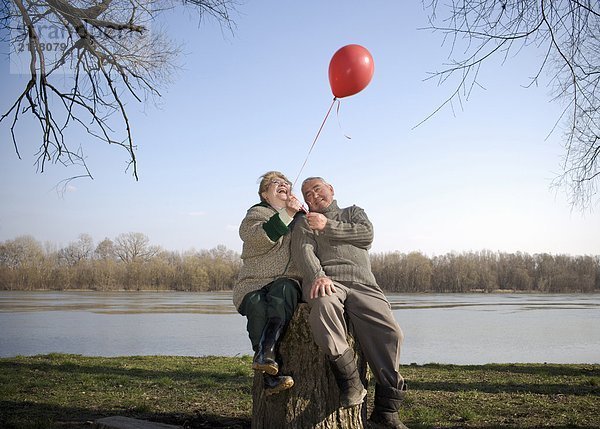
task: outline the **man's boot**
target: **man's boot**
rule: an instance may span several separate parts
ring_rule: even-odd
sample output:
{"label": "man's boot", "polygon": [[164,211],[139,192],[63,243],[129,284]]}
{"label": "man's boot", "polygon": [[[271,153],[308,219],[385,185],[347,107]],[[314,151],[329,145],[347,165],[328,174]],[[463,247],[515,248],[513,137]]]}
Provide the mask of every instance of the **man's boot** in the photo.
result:
{"label": "man's boot", "polygon": [[361,404],[367,392],[360,379],[357,367],[354,358],[354,352],[350,347],[342,355],[335,359],[331,359],[330,362],[337,384],[340,390],[340,403],[341,407],[346,408],[352,407]]}
{"label": "man's boot", "polygon": [[376,384],[375,389],[374,408],[369,419],[370,428],[382,428],[409,429],[399,420],[398,411],[405,395],[406,385],[404,384],[402,390],[391,387],[384,386]]}
{"label": "man's boot", "polygon": [[276,348],[279,339],[283,334],[285,326],[281,318],[269,318],[263,330],[258,348],[258,352],[255,354],[252,367],[255,370],[264,372],[271,375],[277,375],[279,370],[279,366],[276,360]]}
{"label": "man's boot", "polygon": [[263,375],[264,382],[264,386],[265,394],[269,396],[291,388],[294,384],[292,376],[272,375],[265,373]]}

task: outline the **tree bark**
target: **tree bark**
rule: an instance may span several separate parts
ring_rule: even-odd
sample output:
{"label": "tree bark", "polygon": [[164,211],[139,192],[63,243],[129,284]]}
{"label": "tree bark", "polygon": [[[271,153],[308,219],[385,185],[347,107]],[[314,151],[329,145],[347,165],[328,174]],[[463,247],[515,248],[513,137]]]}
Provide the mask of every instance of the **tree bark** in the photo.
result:
{"label": "tree bark", "polygon": [[[340,408],[338,388],[327,358],[314,342],[308,321],[309,309],[308,304],[303,303],[298,306],[278,350],[284,362],[279,374],[293,376],[294,386],[290,389],[275,395],[266,396],[263,387],[263,374],[257,372],[254,377],[253,390],[253,406],[252,429],[290,428],[343,429],[362,428],[366,417],[366,401],[360,406],[346,409]],[[364,384],[367,388],[367,365],[358,344],[350,334],[348,341],[355,351],[359,372]]]}

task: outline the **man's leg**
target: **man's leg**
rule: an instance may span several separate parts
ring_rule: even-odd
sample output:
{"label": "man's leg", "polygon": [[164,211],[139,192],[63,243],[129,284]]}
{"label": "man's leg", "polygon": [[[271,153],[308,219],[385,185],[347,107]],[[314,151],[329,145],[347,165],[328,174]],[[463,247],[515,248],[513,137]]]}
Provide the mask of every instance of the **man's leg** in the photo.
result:
{"label": "man's leg", "polygon": [[402,389],[403,379],[399,372],[401,346],[404,338],[402,330],[396,321],[392,312],[391,307],[385,296],[380,289],[359,284],[347,284],[349,290],[346,302],[346,311],[362,350],[372,370],[377,383],[382,385]]}
{"label": "man's leg", "polygon": [[369,422],[373,428],[383,428],[406,429],[405,425],[399,419],[398,412],[405,395],[405,388],[404,381],[399,373],[400,353],[403,340],[403,334],[394,317],[389,303],[380,289],[357,284],[349,285],[350,289],[346,304],[346,310],[355,333],[376,380],[374,406]]}
{"label": "man's leg", "polygon": [[349,346],[346,339],[347,335],[347,327],[344,312],[344,303],[346,299],[346,287],[335,282],[336,294],[335,292],[331,296],[327,295],[310,300],[310,285],[304,285],[303,296],[305,301],[309,304],[310,308],[309,322],[313,336],[315,342],[325,354],[331,357],[336,357],[340,356],[347,350]]}
{"label": "man's leg", "polygon": [[355,360],[354,352],[347,342],[347,328],[344,310],[344,303],[346,296],[346,288],[342,285],[335,283],[336,293],[314,299],[310,299],[305,289],[305,299],[311,307],[309,321],[315,342],[327,356],[340,391],[340,405],[345,408],[361,404],[367,392],[361,382]]}

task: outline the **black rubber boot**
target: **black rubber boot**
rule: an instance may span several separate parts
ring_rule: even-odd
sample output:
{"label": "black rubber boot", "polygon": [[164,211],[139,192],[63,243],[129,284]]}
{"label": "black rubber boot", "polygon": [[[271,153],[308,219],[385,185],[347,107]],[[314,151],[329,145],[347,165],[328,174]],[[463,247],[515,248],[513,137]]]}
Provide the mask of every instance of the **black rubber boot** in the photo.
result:
{"label": "black rubber boot", "polygon": [[264,382],[264,389],[267,396],[273,395],[283,391],[289,389],[294,385],[294,379],[290,376],[277,375],[275,376],[265,373],[263,374]]}
{"label": "black rubber boot", "polygon": [[404,398],[406,389],[405,383],[402,390],[376,384],[375,389],[374,408],[369,419],[370,427],[376,429],[382,428],[405,429],[409,429],[399,420],[398,411]]}
{"label": "black rubber boot", "polygon": [[331,359],[330,364],[340,391],[340,407],[347,408],[362,404],[367,391],[362,384],[354,358],[354,351],[350,348],[336,359]]}
{"label": "black rubber boot", "polygon": [[264,372],[271,375],[277,375],[279,370],[279,366],[276,360],[276,348],[279,339],[283,334],[285,326],[281,318],[269,318],[263,330],[257,353],[255,354],[252,367],[255,370]]}

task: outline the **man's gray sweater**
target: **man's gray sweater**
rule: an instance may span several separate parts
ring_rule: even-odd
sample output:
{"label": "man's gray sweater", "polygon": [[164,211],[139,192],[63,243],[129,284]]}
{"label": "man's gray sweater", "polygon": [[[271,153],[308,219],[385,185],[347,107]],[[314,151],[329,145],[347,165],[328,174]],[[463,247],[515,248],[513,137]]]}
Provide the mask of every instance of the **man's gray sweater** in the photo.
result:
{"label": "man's gray sweater", "polygon": [[373,240],[373,227],[363,209],[354,205],[340,210],[335,199],[323,213],[328,219],[325,229],[321,231],[314,231],[310,229],[305,218],[299,220],[292,234],[292,258],[301,272],[305,286],[310,286],[317,277],[327,276],[334,281],[345,282],[355,282],[367,285],[377,286],[375,278],[371,271],[371,266],[368,251]]}

